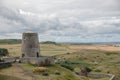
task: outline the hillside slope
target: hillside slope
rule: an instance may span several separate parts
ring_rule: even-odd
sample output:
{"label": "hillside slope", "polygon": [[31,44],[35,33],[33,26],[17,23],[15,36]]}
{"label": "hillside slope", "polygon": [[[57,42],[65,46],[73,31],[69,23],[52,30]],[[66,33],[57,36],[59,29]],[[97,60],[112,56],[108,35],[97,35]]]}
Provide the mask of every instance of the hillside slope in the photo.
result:
{"label": "hillside slope", "polygon": [[20,44],[21,43],[21,39],[0,39],[0,44]]}

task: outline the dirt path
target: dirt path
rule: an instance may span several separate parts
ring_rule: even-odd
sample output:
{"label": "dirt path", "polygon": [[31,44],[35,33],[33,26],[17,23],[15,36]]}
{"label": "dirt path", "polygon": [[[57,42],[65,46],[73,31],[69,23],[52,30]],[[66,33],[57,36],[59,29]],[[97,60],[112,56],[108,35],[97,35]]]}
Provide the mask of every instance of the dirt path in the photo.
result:
{"label": "dirt path", "polygon": [[22,71],[24,75],[24,76],[28,76],[31,77],[32,80],[39,80],[39,78],[34,75],[35,74],[30,71],[23,68],[20,64],[16,63],[13,65],[19,68],[23,70]]}
{"label": "dirt path", "polygon": [[[20,79],[21,80],[39,80],[38,76],[37,76],[33,73],[32,72],[32,71],[25,69],[22,64],[16,63],[15,63],[11,66],[13,67],[6,68],[1,70],[0,73],[2,75],[13,77],[15,77]],[[13,79],[14,79],[15,78],[13,78]]]}

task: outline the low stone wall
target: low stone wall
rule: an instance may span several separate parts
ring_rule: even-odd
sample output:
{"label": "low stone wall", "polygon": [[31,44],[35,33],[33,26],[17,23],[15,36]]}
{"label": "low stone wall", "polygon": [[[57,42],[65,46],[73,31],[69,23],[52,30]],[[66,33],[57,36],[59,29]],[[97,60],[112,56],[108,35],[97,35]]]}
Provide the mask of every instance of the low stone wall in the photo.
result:
{"label": "low stone wall", "polygon": [[24,63],[29,63],[34,64],[38,66],[51,65],[55,64],[54,63],[54,57],[42,56],[40,57],[29,57],[21,58],[21,62]]}
{"label": "low stone wall", "polygon": [[4,62],[9,62],[7,63],[11,62],[11,63],[16,61],[16,58],[12,57],[5,57],[7,58],[2,58]]}
{"label": "low stone wall", "polygon": [[115,76],[116,75],[110,74],[108,74],[112,77],[108,80],[114,80]]}
{"label": "low stone wall", "polygon": [[91,78],[100,78],[111,77],[109,75],[105,74],[95,74],[89,73],[87,76]]}
{"label": "low stone wall", "polygon": [[[116,75],[110,74],[96,74],[91,73],[87,74],[87,77],[92,78],[97,78],[95,79],[103,78],[107,78],[105,77],[111,78],[108,80],[114,80],[115,76]],[[77,74],[80,75],[82,74]]]}

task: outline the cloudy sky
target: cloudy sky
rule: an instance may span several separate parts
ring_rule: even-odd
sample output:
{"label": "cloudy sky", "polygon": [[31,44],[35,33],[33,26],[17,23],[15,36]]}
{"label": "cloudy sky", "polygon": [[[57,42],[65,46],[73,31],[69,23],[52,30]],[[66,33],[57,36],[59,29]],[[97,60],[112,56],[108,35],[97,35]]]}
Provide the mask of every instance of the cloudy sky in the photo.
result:
{"label": "cloudy sky", "polygon": [[31,31],[39,33],[40,42],[41,41],[47,41],[66,42],[106,42],[119,41],[120,43],[120,0],[0,0],[0,39],[16,38],[20,39],[21,37],[21,33],[29,31]]}

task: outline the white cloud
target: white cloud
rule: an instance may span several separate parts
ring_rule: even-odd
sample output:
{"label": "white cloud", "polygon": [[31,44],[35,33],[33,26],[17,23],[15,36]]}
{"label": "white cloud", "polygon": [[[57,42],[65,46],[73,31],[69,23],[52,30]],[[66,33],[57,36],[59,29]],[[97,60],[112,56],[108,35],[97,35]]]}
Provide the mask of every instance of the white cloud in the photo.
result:
{"label": "white cloud", "polygon": [[[81,42],[88,41],[86,42],[95,41],[119,41],[120,27],[120,11],[118,7],[120,7],[118,1],[116,0],[105,0],[107,1],[99,0],[68,0],[70,1],[56,0],[51,1],[49,0],[34,0],[36,1],[30,0],[15,0],[11,1],[7,0],[1,0],[0,3],[1,4],[0,7],[0,38],[21,38],[21,36],[20,34],[26,31],[31,30],[40,34],[40,39],[42,40],[46,40],[63,41],[83,41]],[[98,5],[98,3],[100,4],[102,5]]]}

